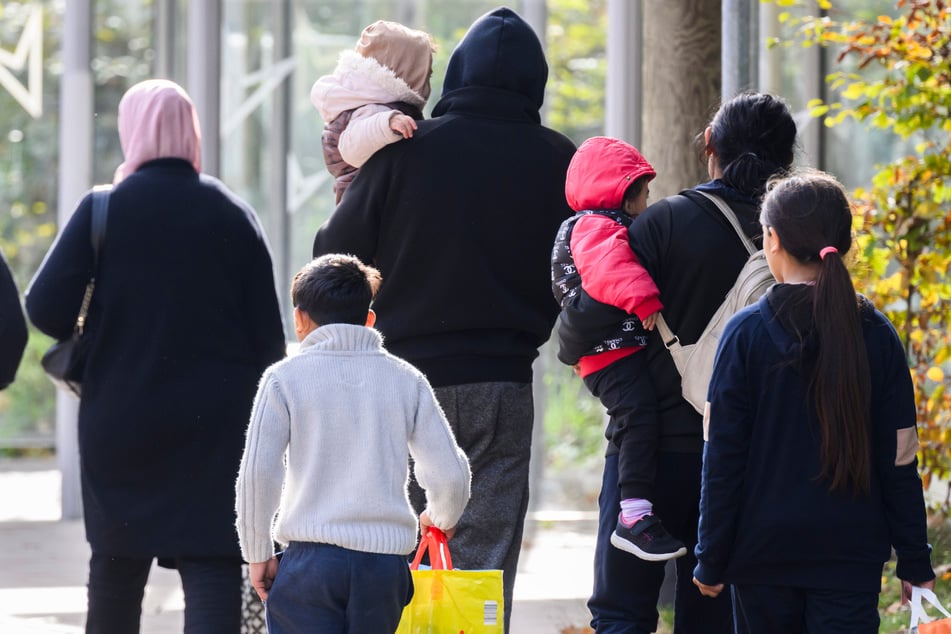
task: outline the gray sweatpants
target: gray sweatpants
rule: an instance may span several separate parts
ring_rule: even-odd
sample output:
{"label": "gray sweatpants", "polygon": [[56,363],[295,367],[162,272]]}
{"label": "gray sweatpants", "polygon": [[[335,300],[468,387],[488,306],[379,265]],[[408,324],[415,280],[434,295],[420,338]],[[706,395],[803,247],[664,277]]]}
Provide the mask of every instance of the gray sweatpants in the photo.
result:
{"label": "gray sweatpants", "polygon": [[[455,535],[449,544],[454,569],[503,569],[505,632],[509,631],[513,591],[529,497],[529,468],[531,452],[533,419],[532,384],[510,383],[477,383],[435,388],[435,394],[447,417],[458,442],[468,457],[472,474],[471,498],[458,524]],[[413,478],[410,485],[410,498],[417,513],[425,509],[425,496]]]}

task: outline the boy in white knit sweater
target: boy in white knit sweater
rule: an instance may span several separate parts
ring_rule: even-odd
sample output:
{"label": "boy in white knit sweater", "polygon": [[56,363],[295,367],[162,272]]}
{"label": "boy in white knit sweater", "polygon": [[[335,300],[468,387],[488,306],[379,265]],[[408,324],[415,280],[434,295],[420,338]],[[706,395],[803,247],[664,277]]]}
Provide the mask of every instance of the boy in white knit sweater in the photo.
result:
{"label": "boy in white knit sweater", "polygon": [[[425,377],[410,364],[384,351],[380,334],[372,328],[376,316],[369,307],[381,280],[379,272],[349,255],[325,255],[307,264],[293,279],[291,292],[296,333],[301,345],[299,353],[274,364],[263,374],[254,404],[236,487],[237,528],[243,557],[249,562],[251,583],[266,605],[268,634],[291,632],[391,632],[396,630],[404,607],[412,597],[413,587],[406,557],[416,546],[417,518],[407,498],[408,456],[414,459],[417,479],[427,492],[427,508],[418,519],[423,531],[434,525],[450,536],[470,496],[470,472],[466,456],[460,449]],[[287,545],[279,564],[273,549],[274,541]]]}

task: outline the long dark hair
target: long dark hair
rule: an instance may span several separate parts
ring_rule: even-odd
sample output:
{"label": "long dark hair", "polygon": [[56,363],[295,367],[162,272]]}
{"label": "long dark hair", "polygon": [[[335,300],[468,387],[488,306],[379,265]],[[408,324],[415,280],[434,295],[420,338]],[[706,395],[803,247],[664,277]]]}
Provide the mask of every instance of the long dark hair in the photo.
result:
{"label": "long dark hair", "polygon": [[709,125],[710,137],[705,149],[714,151],[722,173],[722,181],[733,188],[758,200],[764,192],[766,183],[770,178],[788,171],[794,159],[797,128],[788,106],[781,98],[765,93],[743,92],[721,105]]}
{"label": "long dark hair", "polygon": [[801,263],[818,263],[818,272],[813,293],[813,321],[817,342],[817,350],[809,381],[821,432],[820,478],[828,482],[830,491],[858,494],[869,492],[871,472],[870,443],[870,369],[861,324],[861,304],[843,258],[852,245],[851,207],[844,188],[833,176],[817,171],[803,171],[770,183],[762,204],[760,220],[763,226],[778,233],[782,248]]}

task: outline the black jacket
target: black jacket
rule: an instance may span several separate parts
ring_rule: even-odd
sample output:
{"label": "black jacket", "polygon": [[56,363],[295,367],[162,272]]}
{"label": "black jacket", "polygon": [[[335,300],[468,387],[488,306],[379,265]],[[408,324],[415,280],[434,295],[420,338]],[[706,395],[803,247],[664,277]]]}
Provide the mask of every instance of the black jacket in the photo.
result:
{"label": "black jacket", "polygon": [[[636,315],[629,315],[619,311],[623,316],[621,322],[615,324],[613,332],[599,328],[599,334],[606,335],[594,340],[586,338],[588,333],[584,314],[571,309],[559,319],[557,333],[559,344],[558,360],[568,365],[576,365],[580,357],[623,348],[647,346],[648,333]],[[560,306],[564,308],[578,301],[578,297],[584,287],[570,248],[574,226],[581,217],[588,214],[598,214],[610,218],[625,228],[629,227],[634,218],[619,210],[585,210],[564,221],[558,231],[552,251],[552,292]]]}
{"label": "black jacket", "polygon": [[7,387],[14,379],[27,342],[28,333],[18,290],[5,260],[0,254],[0,389]]}
{"label": "black jacket", "polygon": [[[186,160],[162,159],[144,164],[112,190],[100,265],[85,332],[92,337],[79,411],[79,440],[84,510],[88,541],[96,553],[132,556],[239,556],[234,520],[234,485],[257,383],[264,369],[283,356],[285,342],[267,242],[253,210],[215,179],[197,174]],[[91,196],[86,196],[62,231],[31,284],[25,300],[29,317],[40,330],[59,340],[70,334],[92,266],[90,238]]]}
{"label": "black jacket", "polygon": [[550,250],[560,223],[572,213],[564,196],[565,173],[575,148],[570,139],[539,124],[548,67],[539,42],[529,25],[508,9],[498,9],[476,21],[450,57],[442,97],[433,110],[434,119],[421,122],[413,138],[392,144],[375,154],[361,169],[334,212],[314,238],[314,256],[334,252],[351,253],[380,269],[384,280],[374,306],[388,350],[419,367],[434,386],[493,381],[531,382],[531,365],[539,346],[547,340],[559,309],[550,292]]}
{"label": "black jacket", "polygon": [[[731,226],[714,204],[697,192],[687,190],[654,203],[629,227],[630,242],[639,260],[659,288],[665,320],[683,344],[690,344],[696,341],[731,287],[749,255]],[[701,417],[682,396],[680,376],[656,329],[649,336],[647,351],[650,376],[655,388],[661,425],[660,448],[664,450],[700,452],[703,446]],[[725,199],[737,215],[748,236],[761,246],[761,231],[756,203],[716,181],[696,187],[719,195]],[[599,325],[606,334],[616,327],[623,315],[619,309],[599,303],[583,292],[577,303],[577,310],[584,314],[589,333],[597,334]],[[570,307],[562,313],[561,320],[576,319]]]}

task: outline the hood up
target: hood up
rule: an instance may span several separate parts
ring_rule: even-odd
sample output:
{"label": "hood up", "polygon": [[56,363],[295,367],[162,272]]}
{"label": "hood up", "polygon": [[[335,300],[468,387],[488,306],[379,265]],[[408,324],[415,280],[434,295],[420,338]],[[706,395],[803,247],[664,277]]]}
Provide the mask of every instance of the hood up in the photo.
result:
{"label": "hood up", "polygon": [[502,7],[485,14],[476,20],[456,47],[450,57],[443,86],[443,96],[460,89],[471,87],[491,88],[518,93],[525,97],[539,110],[543,104],[545,87],[548,76],[548,68],[541,42],[529,24],[511,9]]}

